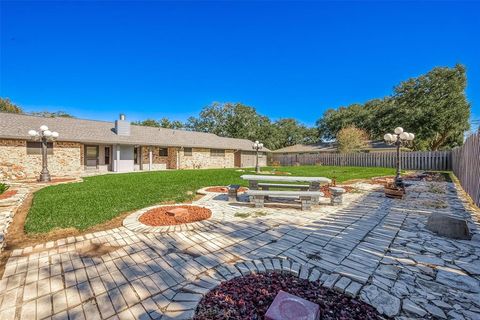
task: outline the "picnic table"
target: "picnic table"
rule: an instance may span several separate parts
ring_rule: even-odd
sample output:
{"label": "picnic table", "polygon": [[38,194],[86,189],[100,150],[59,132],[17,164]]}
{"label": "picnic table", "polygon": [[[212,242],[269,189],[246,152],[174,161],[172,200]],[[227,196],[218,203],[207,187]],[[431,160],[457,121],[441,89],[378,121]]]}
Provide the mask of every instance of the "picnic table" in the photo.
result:
{"label": "picnic table", "polygon": [[[261,182],[259,187],[259,182],[265,181],[266,182],[277,182],[276,184],[270,184],[270,186],[279,187],[284,187],[288,188],[293,187],[297,187],[301,189],[307,187],[304,185],[296,185],[291,183],[308,183],[308,191],[316,191],[320,190],[320,184],[331,183],[331,179],[323,177],[309,177],[289,176],[267,175],[242,175],[241,179],[249,181],[249,188],[254,190],[258,190],[262,186]],[[269,187],[269,183],[265,183],[264,186]],[[285,184],[277,183],[279,182],[284,182]]]}
{"label": "picnic table", "polygon": [[[269,188],[292,189],[298,189],[304,192],[308,191],[312,192],[316,192],[320,191],[321,184],[331,183],[331,179],[324,177],[310,177],[288,176],[264,175],[242,175],[241,179],[249,181],[249,190],[269,190]],[[317,204],[319,200],[319,197],[316,197],[313,201],[314,204]],[[271,196],[280,195],[275,192],[272,192]],[[305,183],[303,184],[295,184],[297,183]],[[303,193],[298,193],[296,194],[300,195]]]}

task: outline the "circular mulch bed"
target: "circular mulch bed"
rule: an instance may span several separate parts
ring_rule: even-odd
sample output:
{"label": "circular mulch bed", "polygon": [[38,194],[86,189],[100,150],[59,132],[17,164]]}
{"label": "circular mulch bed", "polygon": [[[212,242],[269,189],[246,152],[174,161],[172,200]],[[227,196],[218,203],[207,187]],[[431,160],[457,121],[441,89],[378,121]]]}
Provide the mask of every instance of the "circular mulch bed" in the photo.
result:
{"label": "circular mulch bed", "polygon": [[282,290],[295,295],[319,305],[321,314],[320,319],[324,320],[335,319],[339,320],[362,319],[383,319],[372,306],[323,287],[318,281],[310,282],[299,278],[293,275],[274,272],[273,273],[255,274],[237,278],[224,282],[208,293],[200,302],[195,312],[194,320],[218,320],[222,319],[237,320],[261,320],[278,292]]}
{"label": "circular mulch bed", "polygon": [[[211,187],[204,190],[208,192],[224,193],[228,193],[228,188],[226,187]],[[238,190],[238,192],[244,192],[248,190],[248,189],[244,187],[240,187]]]}
{"label": "circular mulch bed", "polygon": [[[149,210],[139,217],[139,221],[144,224],[150,226],[163,226],[183,224],[193,222],[199,221],[207,219],[211,217],[211,212],[209,209],[197,206],[177,205],[179,206],[164,206]],[[173,209],[187,209],[180,212],[173,214],[169,212]]]}

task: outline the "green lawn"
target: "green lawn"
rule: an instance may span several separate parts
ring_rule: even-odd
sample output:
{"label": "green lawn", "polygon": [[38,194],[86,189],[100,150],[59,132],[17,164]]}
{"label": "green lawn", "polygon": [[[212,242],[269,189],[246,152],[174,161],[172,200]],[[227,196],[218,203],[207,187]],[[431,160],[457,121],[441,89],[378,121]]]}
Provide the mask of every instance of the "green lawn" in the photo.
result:
{"label": "green lawn", "polygon": [[[236,184],[247,185],[239,177],[246,172],[240,172],[233,169],[211,169],[209,170],[189,170],[145,172],[122,174],[112,174],[85,178],[83,183],[63,184],[44,188],[35,193],[32,206],[26,221],[25,227],[26,233],[45,233],[55,229],[72,228],[82,230],[107,221],[124,212],[133,210],[167,201],[181,202],[192,199],[196,190],[206,186]],[[394,174],[394,169],[384,168],[340,167],[322,166],[301,166],[297,167],[281,167],[276,170],[289,172],[293,175],[304,176],[323,176],[331,178],[336,178],[338,182],[357,179]],[[263,170],[270,170],[273,168],[263,168]]]}

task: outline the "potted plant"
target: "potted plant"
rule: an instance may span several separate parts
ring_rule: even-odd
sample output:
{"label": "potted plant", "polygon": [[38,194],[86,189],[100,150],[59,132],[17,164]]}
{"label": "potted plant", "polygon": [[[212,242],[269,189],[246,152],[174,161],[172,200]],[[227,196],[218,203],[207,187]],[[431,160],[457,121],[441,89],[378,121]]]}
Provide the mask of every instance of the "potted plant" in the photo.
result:
{"label": "potted plant", "polygon": [[384,188],[385,196],[391,198],[399,199],[403,199],[405,195],[405,190],[404,186],[397,186],[394,182],[392,183],[387,183]]}

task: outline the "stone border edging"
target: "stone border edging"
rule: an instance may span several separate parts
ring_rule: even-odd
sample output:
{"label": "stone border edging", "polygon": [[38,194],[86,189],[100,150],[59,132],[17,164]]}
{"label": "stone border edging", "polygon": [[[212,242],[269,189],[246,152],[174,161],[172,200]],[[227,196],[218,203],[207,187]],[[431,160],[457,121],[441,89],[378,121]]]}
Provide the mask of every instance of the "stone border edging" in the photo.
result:
{"label": "stone border edging", "polygon": [[[221,188],[225,188],[228,186],[208,186],[197,190],[196,193],[200,195],[217,194],[226,194],[228,193],[213,192],[205,190],[211,188],[217,188],[215,187]],[[244,193],[243,191],[239,191],[241,192],[237,192],[240,194]]]}
{"label": "stone border edging", "polygon": [[[159,233],[178,232],[189,231],[207,228],[213,228],[217,223],[221,222],[218,218],[214,217],[215,213],[212,209],[202,205],[194,204],[168,204],[164,205],[156,205],[144,208],[137,211],[131,214],[124,219],[122,224],[126,228],[130,230],[135,232],[152,233]],[[164,226],[149,226],[140,222],[139,218],[145,213],[150,210],[167,206],[195,206],[205,208],[212,212],[212,217],[208,219],[204,220],[187,223],[183,224]]]}
{"label": "stone border edging", "polygon": [[280,257],[274,257],[251,260],[245,260],[232,264],[219,265],[205,271],[194,280],[185,282],[172,297],[170,303],[166,308],[164,312],[164,316],[177,316],[178,312],[182,311],[181,316],[177,319],[190,319],[194,316],[197,306],[205,295],[222,283],[233,279],[237,277],[246,276],[253,273],[257,273],[278,272],[291,274],[299,278],[313,282],[319,280],[322,286],[333,290],[352,298],[359,298],[360,291],[363,286],[362,284],[335,273],[329,273],[319,267],[303,264]]}
{"label": "stone border edging", "polygon": [[13,195],[9,197],[4,199],[0,199],[0,254],[5,246],[5,240],[8,229],[13,220],[14,215],[29,193],[28,189],[5,183],[5,184],[10,187],[6,190],[15,190],[18,192]]}

